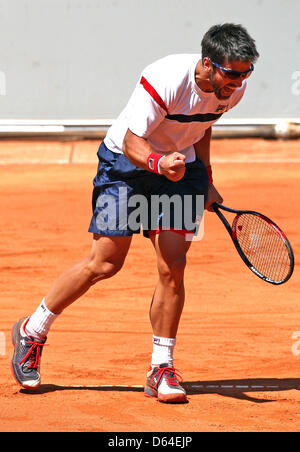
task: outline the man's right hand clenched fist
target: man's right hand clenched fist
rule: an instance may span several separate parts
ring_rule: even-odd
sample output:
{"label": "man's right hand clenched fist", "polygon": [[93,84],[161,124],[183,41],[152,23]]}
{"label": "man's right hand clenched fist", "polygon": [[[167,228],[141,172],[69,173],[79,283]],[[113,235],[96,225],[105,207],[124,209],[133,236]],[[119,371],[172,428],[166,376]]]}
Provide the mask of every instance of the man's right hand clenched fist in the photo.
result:
{"label": "man's right hand clenched fist", "polygon": [[170,153],[172,154],[167,154],[164,158],[160,160],[160,173],[166,177],[170,180],[176,182],[183,178],[185,171],[185,164],[186,156],[182,154],[177,152]]}

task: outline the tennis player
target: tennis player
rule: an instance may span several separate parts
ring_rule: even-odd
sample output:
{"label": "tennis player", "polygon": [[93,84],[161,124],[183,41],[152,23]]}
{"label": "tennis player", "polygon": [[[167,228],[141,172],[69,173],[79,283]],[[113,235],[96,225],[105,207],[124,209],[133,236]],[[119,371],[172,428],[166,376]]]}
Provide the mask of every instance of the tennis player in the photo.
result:
{"label": "tennis player", "polygon": [[[64,272],[58,279],[32,315],[19,320],[13,327],[14,354],[12,361],[12,369],[17,382],[24,388],[34,389],[40,386],[40,360],[50,327],[58,316],[97,282],[113,276],[122,268],[134,233],[139,233],[142,226],[144,236],[151,240],[157,257],[158,278],[150,308],[150,317],[153,333],[153,351],[144,391],[145,396],[158,398],[160,402],[186,402],[187,398],[180,375],[174,367],[173,357],[179,323],[185,300],[184,277],[187,253],[192,243],[185,238],[190,229],[175,227],[176,213],[174,208],[171,213],[168,228],[162,227],[162,222],[165,212],[160,210],[155,226],[141,223],[135,230],[128,221],[132,208],[132,197],[138,195],[147,200],[150,214],[152,210],[153,195],[179,196],[184,204],[187,195],[191,196],[193,201],[190,207],[193,221],[198,214],[195,200],[198,195],[205,197],[205,205],[208,210],[213,202],[223,202],[222,198],[213,183],[210,155],[211,127],[222,115],[240,102],[246,89],[246,79],[253,73],[255,60],[259,57],[254,41],[242,25],[227,23],[211,27],[202,39],[202,54],[180,54],[167,56],[146,67],[139,78],[128,104],[109,130],[98,151],[99,163],[97,175],[94,180],[93,203],[93,214],[89,230],[94,235],[89,256]],[[115,200],[116,209],[109,211],[105,200]]]}

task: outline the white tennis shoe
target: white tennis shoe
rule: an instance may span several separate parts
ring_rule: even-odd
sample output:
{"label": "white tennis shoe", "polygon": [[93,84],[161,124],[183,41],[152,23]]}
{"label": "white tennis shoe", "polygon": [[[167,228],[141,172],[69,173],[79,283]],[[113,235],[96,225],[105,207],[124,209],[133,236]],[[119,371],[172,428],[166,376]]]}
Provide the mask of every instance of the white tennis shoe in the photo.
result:
{"label": "white tennis shoe", "polygon": [[182,383],[182,378],[174,368],[175,367],[170,367],[167,363],[163,363],[158,367],[150,368],[147,374],[147,378],[146,383],[144,390],[144,395],[147,397],[153,397],[157,398],[160,402],[171,403],[187,402],[187,398],[185,389],[178,383],[178,377]]}

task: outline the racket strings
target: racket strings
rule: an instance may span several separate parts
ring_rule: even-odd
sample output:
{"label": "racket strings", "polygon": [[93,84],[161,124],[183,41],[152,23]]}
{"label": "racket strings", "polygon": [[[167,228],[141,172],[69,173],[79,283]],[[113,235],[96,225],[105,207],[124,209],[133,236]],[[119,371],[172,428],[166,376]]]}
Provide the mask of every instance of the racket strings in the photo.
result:
{"label": "racket strings", "polygon": [[242,214],[236,218],[235,228],[237,239],[242,250],[245,255],[255,269],[271,280],[279,282],[285,279],[290,270],[290,258],[288,248],[282,236],[274,226],[263,218],[259,216],[251,214]]}

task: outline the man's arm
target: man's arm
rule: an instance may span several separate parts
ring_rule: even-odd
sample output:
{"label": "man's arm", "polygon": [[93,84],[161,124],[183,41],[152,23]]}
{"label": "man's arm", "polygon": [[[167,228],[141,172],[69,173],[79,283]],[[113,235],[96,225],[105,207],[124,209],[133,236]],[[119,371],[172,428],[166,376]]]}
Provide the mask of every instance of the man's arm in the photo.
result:
{"label": "man's arm", "polygon": [[[124,155],[136,166],[149,171],[148,160],[149,156],[154,152],[147,140],[134,134],[128,129],[124,139],[123,148]],[[160,162],[160,174],[175,182],[181,179],[185,173],[185,155],[175,152],[173,152],[166,155]]]}
{"label": "man's arm", "polygon": [[195,151],[196,153],[197,159],[201,160],[205,165],[206,167],[210,166],[210,147],[212,131],[211,127],[205,131],[205,135],[201,138],[201,140],[194,144]]}
{"label": "man's arm", "polygon": [[[194,144],[195,151],[196,153],[197,159],[201,160],[205,165],[206,167],[210,167],[211,163],[210,162],[210,148],[212,131],[211,127],[206,130],[205,134],[200,141]],[[223,199],[215,187],[212,181],[209,185],[208,194],[207,200],[205,208],[210,211],[214,211],[209,207],[215,202],[223,203]]]}

